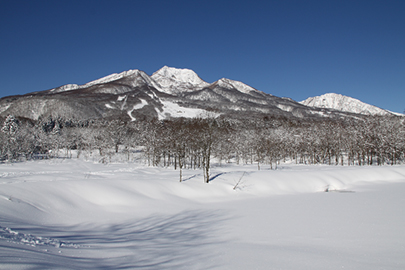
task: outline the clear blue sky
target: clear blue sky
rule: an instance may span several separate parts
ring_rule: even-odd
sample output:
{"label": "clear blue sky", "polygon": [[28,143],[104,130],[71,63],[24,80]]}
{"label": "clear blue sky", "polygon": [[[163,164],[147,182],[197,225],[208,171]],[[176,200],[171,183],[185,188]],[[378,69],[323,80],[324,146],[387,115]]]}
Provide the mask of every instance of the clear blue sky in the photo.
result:
{"label": "clear blue sky", "polygon": [[397,112],[405,111],[405,0],[386,0],[376,1],[336,0],[223,1],[219,0],[189,1],[83,0],[29,0],[0,0],[0,97],[49,89],[69,83],[82,84],[109,74],[131,69],[141,69],[150,75],[164,65],[192,69],[206,82],[213,82],[223,77],[241,81],[264,92],[293,99],[299,101],[311,96],[332,92],[354,97],[364,102]]}

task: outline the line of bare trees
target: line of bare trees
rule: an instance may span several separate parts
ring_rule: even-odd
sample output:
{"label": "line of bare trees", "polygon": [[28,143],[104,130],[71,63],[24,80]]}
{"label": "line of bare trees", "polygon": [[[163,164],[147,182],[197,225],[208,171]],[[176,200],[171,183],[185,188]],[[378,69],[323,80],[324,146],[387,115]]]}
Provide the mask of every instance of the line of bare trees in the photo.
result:
{"label": "line of bare trees", "polygon": [[41,119],[37,121],[26,119],[18,119],[10,115],[2,121],[0,136],[0,159],[4,162],[42,157],[51,158],[63,151],[65,157],[72,157],[72,150],[76,150],[78,157],[82,152],[90,153],[95,152],[101,157],[100,162],[105,162],[117,153],[130,155],[134,149],[141,149],[146,163],[151,166],[170,166],[179,171],[179,177],[182,182],[182,172],[185,168],[202,169],[205,183],[210,181],[210,169],[212,161],[218,162],[255,163],[259,169],[266,164],[273,169],[282,161],[290,161],[307,164],[368,165],[398,164],[405,160],[405,121],[403,117],[365,117],[360,119],[342,120],[308,120],[269,118],[245,120],[229,120],[217,118],[201,118],[127,122],[121,120],[103,121],[98,120],[81,122],[56,118]]}

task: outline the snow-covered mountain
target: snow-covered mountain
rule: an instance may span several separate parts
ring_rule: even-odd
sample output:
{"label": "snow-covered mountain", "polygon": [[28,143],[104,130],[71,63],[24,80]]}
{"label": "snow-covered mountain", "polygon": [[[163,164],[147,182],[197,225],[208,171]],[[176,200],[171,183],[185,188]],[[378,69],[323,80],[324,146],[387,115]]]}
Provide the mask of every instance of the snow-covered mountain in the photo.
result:
{"label": "snow-covered mountain", "polygon": [[195,72],[189,69],[180,69],[164,66],[164,67],[152,74],[151,78],[160,85],[160,90],[166,93],[173,94],[180,94],[184,92],[193,91],[206,87],[210,84],[201,79]]}
{"label": "snow-covered mountain", "polygon": [[301,104],[317,108],[324,108],[337,110],[347,112],[366,115],[389,115],[393,113],[375,106],[364,103],[357,99],[339,94],[332,93],[328,93],[323,95],[314,97],[310,97],[305,100],[300,102]]}
{"label": "snow-covered mountain", "polygon": [[143,85],[150,85],[160,90],[160,86],[144,72],[136,69],[134,70],[130,70],[119,73],[115,73],[101,78],[87,83],[83,85],[69,84],[49,90],[49,92],[58,93],[68,91],[88,88],[95,85],[103,85],[121,80],[122,79],[129,80],[132,82],[128,85],[135,87]]}
{"label": "snow-covered mountain", "polygon": [[243,93],[248,93],[251,91],[257,91],[257,90],[239,81],[230,80],[230,79],[223,78],[214,83],[218,85],[218,86],[230,89],[235,89]]}
{"label": "snow-covered mountain", "polygon": [[324,117],[341,118],[367,112],[382,114],[386,111],[350,98],[334,94],[322,96],[321,101],[316,98],[309,99],[301,104],[291,99],[277,97],[260,91],[239,81],[223,78],[212,83],[205,82],[193,71],[189,69],[181,69],[164,66],[150,76],[141,70],[135,69],[109,75],[82,85],[69,84],[45,91],[35,92],[20,96],[5,97],[0,99],[0,116],[12,115],[36,120],[40,118],[55,117],[80,120],[89,119],[115,119],[119,118],[125,121],[145,120],[154,118],[161,119],[176,117],[193,117],[207,115],[214,115],[231,118],[258,118],[268,117],[305,118]]}

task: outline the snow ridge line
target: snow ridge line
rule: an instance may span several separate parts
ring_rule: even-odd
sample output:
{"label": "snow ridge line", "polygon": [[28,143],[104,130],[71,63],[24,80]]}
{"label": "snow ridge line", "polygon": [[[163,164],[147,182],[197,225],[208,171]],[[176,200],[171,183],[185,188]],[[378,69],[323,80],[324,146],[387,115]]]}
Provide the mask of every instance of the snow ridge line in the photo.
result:
{"label": "snow ridge line", "polygon": [[68,242],[60,241],[56,239],[44,237],[36,236],[29,234],[21,233],[11,229],[7,227],[0,226],[0,238],[13,243],[29,245],[34,247],[39,246],[52,246],[58,248],[68,247],[71,248],[78,248],[81,246],[79,245]]}
{"label": "snow ridge line", "polygon": [[[2,173],[0,174],[0,178],[13,177],[25,176],[40,175],[62,174],[69,173],[67,174],[72,174],[75,172],[71,171],[51,171],[33,172],[27,171],[29,172],[8,172]],[[87,172],[86,175],[88,174],[99,175],[106,174],[104,175],[109,175],[116,172],[132,172],[137,169],[133,168],[128,168],[130,169],[107,170],[95,172]],[[28,180],[31,182],[43,182],[54,181],[52,180],[43,180],[39,181],[35,180]],[[15,183],[17,182],[0,182],[0,184],[4,184]]]}
{"label": "snow ridge line", "polygon": [[30,175],[38,175],[55,174],[68,173],[72,174],[74,172],[64,171],[44,171],[42,172],[8,172],[0,174],[0,178],[10,177],[14,177]]}

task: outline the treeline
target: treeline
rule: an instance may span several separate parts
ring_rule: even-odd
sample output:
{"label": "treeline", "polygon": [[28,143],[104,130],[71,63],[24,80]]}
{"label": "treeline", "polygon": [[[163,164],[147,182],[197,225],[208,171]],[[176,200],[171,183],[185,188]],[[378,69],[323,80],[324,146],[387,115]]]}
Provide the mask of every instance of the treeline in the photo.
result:
{"label": "treeline", "polygon": [[265,164],[274,169],[282,161],[287,160],[304,164],[369,165],[398,164],[405,160],[405,123],[403,117],[368,117],[346,120],[303,120],[268,117],[254,120],[230,120],[212,117],[187,119],[182,118],[160,121],[140,121],[128,122],[120,120],[104,121],[75,121],[58,118],[41,119],[37,121],[26,119],[18,119],[10,115],[4,120],[0,134],[0,160],[5,161],[23,160],[41,157],[52,158],[63,150],[66,157],[72,157],[72,150],[77,150],[76,154],[97,152],[102,162],[107,161],[112,155],[126,153],[129,159],[133,149],[141,149],[146,163],[151,166],[172,166],[180,171],[180,182],[183,168],[203,169],[205,182],[209,181],[209,171],[213,158],[217,162],[235,162],[239,164],[254,163],[260,168]]}

